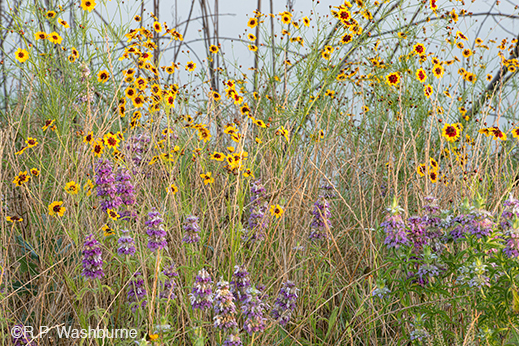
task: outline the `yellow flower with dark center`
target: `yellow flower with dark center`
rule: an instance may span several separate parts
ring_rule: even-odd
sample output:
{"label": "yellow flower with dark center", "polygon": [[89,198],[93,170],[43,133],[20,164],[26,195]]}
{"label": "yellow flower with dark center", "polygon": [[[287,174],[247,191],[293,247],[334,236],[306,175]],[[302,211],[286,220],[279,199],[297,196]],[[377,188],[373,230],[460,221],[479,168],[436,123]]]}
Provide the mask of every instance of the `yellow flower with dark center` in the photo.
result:
{"label": "yellow flower with dark center", "polygon": [[433,89],[431,85],[429,84],[424,87],[424,93],[427,98],[430,98],[431,94],[432,96],[433,90]]}
{"label": "yellow flower with dark center", "polygon": [[57,33],[55,32],[51,32],[53,33],[48,34],[47,39],[51,42],[55,44],[61,44],[62,40],[63,40],[61,36]]}
{"label": "yellow flower with dark center", "polygon": [[135,108],[140,108],[142,107],[144,103],[144,99],[142,95],[138,95],[132,99],[132,102]]}
{"label": "yellow flower with dark center", "polygon": [[162,27],[161,23],[160,23],[156,21],[153,23],[153,27],[154,29],[157,33],[162,32]]}
{"label": "yellow flower with dark center", "polygon": [[284,137],[285,137],[286,141],[289,142],[289,132],[282,126],[274,133],[279,136],[280,135]]}
{"label": "yellow flower with dark center", "polygon": [[209,50],[212,54],[214,54],[218,53],[219,49],[216,45],[210,45]]}
{"label": "yellow flower with dark center", "polygon": [[136,90],[132,86],[128,86],[125,90],[125,96],[129,98],[129,99],[133,99],[137,94]]}
{"label": "yellow flower with dark center", "polygon": [[454,142],[460,137],[461,133],[461,124],[448,124],[446,123],[443,128],[442,131],[442,136],[449,142]]}
{"label": "yellow flower with dark center", "polygon": [[58,18],[58,22],[64,27],[66,28],[70,28],[70,26],[67,21],[64,20],[60,18]]}
{"label": "yellow flower with dark center", "polygon": [[247,35],[247,36],[250,41],[252,41],[256,40],[256,36],[254,34],[250,33]]}
{"label": "yellow flower with dark center", "polygon": [[350,33],[345,33],[341,38],[340,43],[343,44],[347,44],[351,42],[352,42],[353,38],[353,35],[349,34]]}
{"label": "yellow flower with dark center", "polygon": [[419,56],[421,56],[425,54],[425,47],[422,43],[418,43],[413,46],[413,53]]}
{"label": "yellow flower with dark center", "polygon": [[174,183],[172,184],[168,187],[168,191],[172,193],[172,194],[176,194],[179,191],[177,186]]}
{"label": "yellow flower with dark center", "polygon": [[92,147],[92,152],[93,152],[95,156],[100,157],[104,150],[103,140],[102,139],[98,139],[94,144]]}
{"label": "yellow flower with dark center", "polygon": [[34,168],[33,167],[30,171],[32,175],[36,177],[40,175],[40,171],[38,169]]}
{"label": "yellow flower with dark center", "polygon": [[109,80],[109,75],[107,71],[105,70],[101,70],[103,71],[98,72],[97,77],[98,82],[103,83],[104,83]]}
{"label": "yellow flower with dark center", "polygon": [[81,8],[85,11],[91,12],[95,7],[96,3],[95,0],[82,0],[81,3]]}
{"label": "yellow flower with dark center", "polygon": [[225,159],[225,155],[223,153],[215,151],[214,153],[210,155],[210,159],[213,160],[220,161],[224,161]]}
{"label": "yellow flower with dark center", "polygon": [[439,79],[442,78],[444,71],[443,65],[437,64],[433,67],[432,71],[435,77]]}
{"label": "yellow flower with dark center", "polygon": [[112,133],[108,133],[104,135],[103,141],[105,146],[111,149],[114,149],[118,147],[119,145],[120,140],[117,136]]}
{"label": "yellow flower with dark center", "polygon": [[400,81],[400,77],[399,73],[395,72],[391,73],[386,76],[386,82],[391,86],[396,86],[398,85]]}
{"label": "yellow flower with dark center", "polygon": [[253,17],[254,18],[250,18],[247,24],[250,28],[253,28],[257,26],[258,25],[258,21],[257,19]]}
{"label": "yellow flower with dark center", "polygon": [[34,34],[35,36],[35,38],[36,42],[38,40],[45,39],[47,38],[47,34],[44,32],[40,31]]}
{"label": "yellow flower with dark center", "polygon": [[115,230],[111,229],[109,225],[105,224],[102,228],[103,232],[105,237],[109,237],[110,236],[115,235]]}
{"label": "yellow flower with dark center", "polygon": [[26,183],[30,180],[30,176],[28,175],[27,171],[20,171],[13,181],[13,182],[16,186],[20,186]]}
{"label": "yellow flower with dark center", "polygon": [[421,68],[416,71],[416,77],[422,84],[427,79],[427,75],[424,69]]}
{"label": "yellow flower with dark center", "polygon": [[274,205],[273,204],[270,208],[270,211],[271,215],[277,217],[275,218],[280,218],[284,212],[284,211],[280,205],[278,204]]}
{"label": "yellow flower with dark center", "polygon": [[470,57],[472,54],[472,50],[470,49],[465,49],[464,51],[463,49],[462,55],[466,58]]}
{"label": "yellow flower with dark center", "polygon": [[24,49],[19,48],[15,53],[15,57],[20,63],[24,63],[29,57],[29,53]]}
{"label": "yellow flower with dark center", "polygon": [[31,137],[30,137],[24,142],[26,143],[28,148],[30,148],[35,147],[38,143],[36,139]]}
{"label": "yellow flower with dark center", "polygon": [[63,216],[66,209],[65,207],[62,207],[63,201],[54,201],[56,202],[52,202],[48,207],[48,211],[50,216],[58,216],[62,217]]}
{"label": "yellow flower with dark center", "polygon": [[118,211],[113,210],[109,208],[110,209],[106,209],[108,210],[106,211],[110,219],[111,218],[112,220],[116,220],[120,218],[120,215],[116,212]]}
{"label": "yellow flower with dark center", "polygon": [[424,164],[419,164],[417,167],[417,172],[421,177],[425,176],[426,172],[426,165]]}
{"label": "yellow flower with dark center", "polygon": [[303,17],[302,22],[303,20],[303,24],[307,27],[311,26],[310,25],[310,19],[307,17]]}
{"label": "yellow flower with dark center", "polygon": [[71,181],[67,183],[64,189],[69,194],[77,194],[79,191],[79,187],[77,183],[73,181]]}
{"label": "yellow flower with dark center", "polygon": [[18,222],[22,222],[23,220],[23,218],[16,216],[7,216],[6,219],[9,222],[15,223]]}
{"label": "yellow flower with dark center", "polygon": [[290,24],[290,23],[292,19],[292,14],[290,12],[286,11],[281,13],[280,12],[282,22],[285,24]]}
{"label": "yellow flower with dark center", "polygon": [[210,172],[208,172],[204,174],[200,174],[200,176],[203,180],[205,185],[210,184],[212,184],[214,182],[214,178],[212,177],[212,173]]}
{"label": "yellow flower with dark center", "polygon": [[185,68],[187,72],[188,71],[191,72],[195,70],[196,66],[196,63],[192,62],[194,61],[190,61],[186,64]]}
{"label": "yellow flower with dark center", "polygon": [[48,11],[47,13],[46,11],[45,17],[49,19],[52,19],[56,17],[56,12],[54,11]]}
{"label": "yellow flower with dark center", "polygon": [[248,47],[250,51],[255,52],[258,50],[258,47],[254,45],[250,44],[249,43]]}

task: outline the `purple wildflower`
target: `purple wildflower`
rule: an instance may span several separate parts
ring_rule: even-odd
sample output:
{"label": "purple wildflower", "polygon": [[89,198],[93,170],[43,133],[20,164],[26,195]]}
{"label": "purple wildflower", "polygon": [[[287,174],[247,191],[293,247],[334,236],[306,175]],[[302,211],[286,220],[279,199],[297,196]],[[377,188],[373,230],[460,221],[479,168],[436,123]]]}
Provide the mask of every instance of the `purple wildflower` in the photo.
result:
{"label": "purple wildflower", "polygon": [[122,230],[123,235],[118,239],[118,242],[119,246],[117,250],[118,254],[122,256],[125,255],[132,256],[134,255],[136,251],[134,239],[130,236],[129,235],[129,230]]}
{"label": "purple wildflower", "polygon": [[282,326],[286,326],[289,321],[290,321],[291,315],[296,306],[296,301],[298,297],[298,292],[299,290],[292,281],[287,280],[283,283],[277,299],[276,299],[272,313],[273,318],[277,320]]}
{"label": "purple wildflower", "polygon": [[131,307],[132,312],[135,312],[139,306],[143,308],[147,305],[147,301],[145,299],[147,292],[144,286],[144,280],[140,272],[136,272],[133,276],[134,278],[129,284],[127,294],[127,300]]}
{"label": "purple wildflower", "polygon": [[509,234],[508,238],[506,241],[506,245],[503,251],[509,258],[518,258],[519,256],[519,234],[516,230],[512,230]]}
{"label": "purple wildflower", "polygon": [[230,334],[223,343],[222,346],[241,346],[243,345],[240,337],[238,332],[235,329],[234,333]]}
{"label": "purple wildflower", "polygon": [[89,234],[86,238],[84,243],[82,252],[84,257],[82,262],[83,264],[83,274],[87,279],[91,279],[100,278],[104,276],[103,268],[102,267],[103,263],[102,256],[102,251],[99,242],[95,239],[93,234]]}
{"label": "purple wildflower", "polygon": [[101,208],[104,213],[109,209],[116,210],[120,206],[122,202],[121,198],[117,196],[117,192],[115,184],[115,178],[113,172],[112,163],[107,159],[99,159],[95,168],[95,177],[97,188],[97,195],[103,199],[101,203]]}
{"label": "purple wildflower", "polygon": [[212,281],[210,276],[208,272],[204,268],[199,271],[197,276],[196,276],[194,285],[192,291],[189,295],[192,308],[197,309],[205,310],[211,307],[213,302],[212,285]]}
{"label": "purple wildflower", "polygon": [[242,238],[245,241],[253,243],[254,242],[264,240],[266,224],[265,216],[268,206],[267,202],[265,200],[266,196],[265,194],[266,190],[259,179],[252,183],[251,184],[251,190],[250,215],[248,221],[248,226]]}
{"label": "purple wildflower", "polygon": [[13,326],[11,330],[12,336],[13,345],[16,346],[36,346],[36,342],[32,340],[33,336],[27,334],[26,327],[20,324]]}
{"label": "purple wildflower", "polygon": [[250,335],[256,332],[264,332],[266,325],[266,319],[264,316],[264,311],[267,307],[266,303],[263,302],[262,299],[261,291],[253,287],[247,289],[246,295],[246,299],[243,303],[241,308],[242,312],[246,318],[244,325],[244,330]]}
{"label": "purple wildflower", "polygon": [[331,215],[330,207],[329,203],[322,194],[314,204],[313,216],[313,220],[311,224],[312,229],[309,238],[312,240],[322,240],[328,238],[328,233],[331,227],[331,223],[330,219]]}
{"label": "purple wildflower", "polygon": [[[143,161],[143,157],[148,148],[150,141],[150,137],[146,134],[141,134],[136,136],[131,137],[128,139],[126,148],[129,149],[132,154],[132,162],[136,167],[140,166]],[[135,167],[132,173],[137,174],[137,170]]]}
{"label": "purple wildflower", "polygon": [[230,290],[229,282],[221,280],[217,284],[217,288],[214,299],[214,311],[215,309],[214,324],[215,328],[218,328],[225,331],[227,330],[236,328],[238,326],[235,317],[236,311],[236,307],[233,301],[234,299],[233,295]]}
{"label": "purple wildflower", "polygon": [[509,230],[512,226],[512,220],[514,216],[515,216],[519,217],[519,200],[515,198],[514,198],[512,194],[510,194],[509,198],[502,204],[505,208],[501,215],[500,225],[505,231]]}
{"label": "purple wildflower", "polygon": [[154,209],[148,213],[148,221],[145,222],[145,224],[148,228],[146,232],[149,238],[148,243],[148,248],[153,251],[162,249],[167,246],[166,236],[166,232],[164,229],[162,224],[164,221],[162,218],[160,213]]}
{"label": "purple wildflower", "polygon": [[[121,198],[122,204],[128,207],[132,206],[136,203],[134,186],[131,184],[130,180],[131,176],[126,168],[120,168],[117,173],[116,182],[116,190]],[[135,219],[137,215],[130,210],[125,210],[120,213],[121,219],[126,220]]]}
{"label": "purple wildflower", "polygon": [[164,290],[160,293],[160,297],[162,298],[169,299],[174,299],[177,297],[174,291],[176,287],[176,285],[175,278],[179,276],[178,272],[176,272],[176,267],[174,263],[171,263],[170,265],[163,270],[163,274],[168,278],[165,281],[163,286]]}
{"label": "purple wildflower", "polygon": [[233,279],[231,282],[231,289],[236,300],[241,303],[247,299],[247,290],[251,285],[249,274],[246,269],[244,265],[242,265],[233,267],[235,268],[233,275]]}
{"label": "purple wildflower", "polygon": [[188,243],[196,243],[200,241],[200,237],[199,232],[200,232],[200,228],[198,224],[198,217],[193,215],[189,215],[186,219],[183,226],[184,232],[185,230],[185,235],[183,239],[183,242]]}

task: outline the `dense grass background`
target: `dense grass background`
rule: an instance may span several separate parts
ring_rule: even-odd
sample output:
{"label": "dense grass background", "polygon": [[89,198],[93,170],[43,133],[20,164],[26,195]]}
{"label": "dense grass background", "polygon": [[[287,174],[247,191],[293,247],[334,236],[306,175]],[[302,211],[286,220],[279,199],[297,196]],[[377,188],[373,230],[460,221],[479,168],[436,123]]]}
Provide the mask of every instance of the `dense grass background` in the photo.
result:
{"label": "dense grass background", "polygon": [[[2,344],[11,344],[10,329],[13,325],[136,328],[141,341],[157,334],[156,344],[222,344],[227,334],[212,328],[212,312],[204,314],[192,310],[188,297],[199,269],[206,268],[214,280],[231,280],[235,265],[246,265],[253,285],[264,285],[271,308],[285,279],[293,281],[300,291],[289,325],[283,327],[269,316],[264,333],[240,334],[244,344],[405,345],[416,328],[415,312],[424,304],[423,294],[409,282],[406,298],[396,295],[385,301],[371,296],[380,279],[402,276],[401,271],[389,271],[394,254],[383,246],[385,234],[379,226],[395,197],[407,216],[420,214],[424,196],[438,197],[442,209],[459,209],[463,199],[484,195],[488,211],[496,212],[515,187],[518,171],[515,149],[516,96],[517,40],[493,41],[491,37],[460,39],[452,9],[465,24],[483,17],[464,15],[462,3],[454,2],[432,11],[430,1],[409,6],[403,1],[355,2],[349,12],[359,24],[347,27],[331,15],[291,14],[290,23],[283,24],[283,14],[256,16],[263,23],[242,35],[244,45],[257,45],[255,69],[247,70],[221,53],[210,54],[210,44],[218,45],[218,33],[212,33],[213,17],[203,11],[206,56],[196,57],[174,35],[153,31],[151,9],[142,12],[140,21],[103,21],[76,3],[17,3],[2,17],[3,87],[0,140],[2,211],[0,296]],[[426,320],[430,337],[414,343],[474,345],[513,343],[517,324],[515,313],[483,320],[461,294],[446,301],[438,298],[436,308],[444,312]],[[136,198],[137,221],[112,220],[102,211],[96,189],[94,168],[101,157],[129,170]],[[268,207],[279,205],[284,211],[278,219],[267,210],[266,239],[252,244],[241,241],[250,215],[251,184],[258,178],[265,185]],[[309,241],[314,206],[323,184],[333,185],[334,197],[328,199],[332,215],[326,241]],[[102,244],[105,277],[88,281],[81,275],[83,242],[90,233]],[[169,247],[158,252],[148,250],[145,221],[153,207],[163,215]],[[146,104],[139,108],[124,94],[128,86],[124,72],[131,68],[148,81]],[[134,271],[141,271],[149,304],[133,313],[126,299]],[[166,278],[160,272],[173,261],[179,273],[175,300],[159,299],[160,284]],[[183,224],[189,214],[200,217],[200,243],[183,244]],[[134,257],[117,255],[117,240],[127,228],[138,247]],[[95,143],[111,133],[122,137],[115,150],[105,147],[99,156],[93,150]],[[459,123],[464,127],[458,142],[448,142],[441,132],[445,124]],[[417,168],[433,159],[439,162],[438,181],[418,174]],[[144,55],[121,58],[131,44],[150,55],[149,67],[137,65]],[[240,160],[219,162],[210,158],[215,151],[228,154],[246,152]],[[60,45],[33,37],[36,32],[57,32],[63,39]],[[495,125],[508,134],[506,142],[478,131]],[[149,29],[150,39],[128,40],[125,34],[140,27]],[[60,201],[66,209],[62,217],[49,215],[49,204]],[[153,102],[151,88],[153,83],[170,92]],[[140,162],[135,162],[134,138],[144,138]],[[85,339],[84,344],[128,344],[128,341]],[[426,59],[412,53],[417,42],[427,47]],[[71,340],[43,338],[38,344],[70,344]],[[473,84],[457,72],[461,67],[477,76]],[[12,181],[25,170],[31,179],[19,185]],[[28,60],[21,62],[14,56],[18,48],[27,50]],[[65,188],[70,181],[78,184],[78,194],[68,194]],[[488,338],[480,336],[482,328],[496,328],[496,334]],[[429,77],[423,84],[414,75],[422,67]],[[398,72],[399,84],[390,86],[385,77]],[[432,75],[435,64],[446,69],[441,79]],[[72,18],[69,29],[57,22],[57,17]],[[310,34],[302,19],[306,16],[317,32]],[[350,44],[340,44],[345,33],[353,35]],[[22,151],[31,136],[39,143]],[[215,181],[207,184],[201,176],[210,172]],[[426,98],[423,88],[430,83],[433,95]],[[177,64],[173,75],[160,68]],[[197,63],[194,71],[186,71],[189,60]],[[234,92],[226,91],[228,81],[235,81]],[[110,77],[104,82],[97,77],[102,70]],[[466,59],[462,54],[467,47],[474,53]],[[169,324],[171,329],[160,332],[157,326]],[[79,52],[73,63],[70,57],[74,48]],[[245,319],[238,313],[236,317],[241,327]],[[55,11],[56,18],[48,19],[48,11]],[[241,103],[227,96],[242,96]],[[231,138],[232,128],[241,135]],[[107,236],[105,225],[115,232]],[[7,217],[24,219],[11,223]],[[501,18],[497,12],[486,17]]]}

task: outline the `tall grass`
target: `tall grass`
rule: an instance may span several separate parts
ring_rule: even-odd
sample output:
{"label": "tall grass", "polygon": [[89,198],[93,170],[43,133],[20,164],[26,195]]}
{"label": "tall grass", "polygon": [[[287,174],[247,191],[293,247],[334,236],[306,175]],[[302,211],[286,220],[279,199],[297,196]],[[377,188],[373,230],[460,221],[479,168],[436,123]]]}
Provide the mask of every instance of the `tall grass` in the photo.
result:
{"label": "tall grass", "polygon": [[[57,337],[58,328],[135,328],[139,344],[221,345],[230,334],[239,334],[243,344],[310,345],[398,345],[410,342],[414,331],[426,329],[429,336],[413,343],[474,345],[516,343],[517,309],[495,316],[462,305],[465,293],[449,298],[405,280],[398,253],[385,248],[382,224],[391,203],[397,200],[405,216],[420,214],[424,197],[435,196],[443,209],[459,211],[463,201],[483,196],[488,210],[495,214],[511,192],[515,192],[518,173],[515,138],[517,41],[493,42],[486,37],[476,44],[476,37],[461,38],[454,18],[469,24],[474,20],[459,3],[432,10],[429,0],[409,8],[404,1],[357,1],[320,16],[290,12],[275,14],[250,14],[260,25],[250,27],[241,39],[254,53],[254,71],[240,69],[240,62],[227,59],[221,47],[213,54],[220,41],[217,20],[207,2],[201,0],[205,57],[195,57],[182,34],[189,21],[167,33],[163,20],[119,3],[122,18],[138,14],[142,17],[129,22],[100,17],[101,0],[90,13],[77,3],[44,5],[38,2],[4,6],[2,37],[4,95],[0,137],[2,212],[0,292],[2,344],[13,344],[11,332],[14,325],[54,328],[32,343],[66,345],[80,341]],[[246,319],[236,299],[238,328],[225,332],[213,327],[214,310],[194,310],[189,297],[198,272],[205,268],[214,281],[236,281],[235,266],[245,266],[253,285],[262,289],[266,321],[264,330],[249,335],[243,328]],[[99,166],[101,161],[128,170],[136,202],[114,208],[122,218],[112,218],[103,208]],[[101,245],[104,277],[89,280],[83,273],[84,241],[91,233]],[[282,325],[270,314],[288,279],[300,290],[288,324]],[[259,179],[265,188],[264,239],[250,241],[251,213],[257,213],[251,185]],[[148,218],[153,209],[162,215],[168,246],[155,252],[149,249]],[[315,204],[328,202],[332,221],[323,223],[321,240],[310,240],[313,220],[327,217]],[[161,298],[167,276],[162,272],[173,262],[176,268],[174,299]],[[199,217],[200,242],[184,243],[188,215]],[[121,256],[117,251],[124,229],[134,238],[136,251],[134,256]],[[145,102],[128,97],[130,68],[147,82],[147,87],[133,89]],[[517,259],[510,260],[511,286],[504,288],[505,303],[510,305],[517,280]],[[127,301],[138,285],[134,273],[141,272],[143,296],[137,305]],[[394,295],[384,300],[372,295],[385,279]],[[84,344],[121,345],[131,341],[86,338]],[[33,36],[40,31],[64,38],[59,45]],[[460,135],[452,142],[443,131],[446,124],[455,124]],[[420,316],[415,313],[430,303],[442,313]],[[346,10],[356,22],[340,20],[333,13]],[[491,66],[495,66],[497,81],[485,80]],[[428,76],[424,83],[414,75],[422,67]],[[498,43],[503,59],[489,54]],[[424,43],[426,54],[416,54],[416,43]],[[435,66],[445,69],[444,75],[434,77]],[[69,19],[70,29],[59,23],[57,18]],[[14,55],[18,48],[25,49],[28,59],[23,56]],[[430,83],[433,92],[428,98],[423,89]],[[225,161],[215,160],[214,152],[220,152]],[[461,55],[469,47],[472,55],[466,58]],[[493,126],[508,134],[506,141]],[[153,22],[161,23],[161,31],[153,29]],[[448,291],[453,277],[444,280]],[[131,30],[139,30],[139,36],[130,37]],[[60,207],[48,209],[55,202],[63,202]],[[395,72],[398,82],[388,79]],[[477,291],[469,299],[478,301]]]}

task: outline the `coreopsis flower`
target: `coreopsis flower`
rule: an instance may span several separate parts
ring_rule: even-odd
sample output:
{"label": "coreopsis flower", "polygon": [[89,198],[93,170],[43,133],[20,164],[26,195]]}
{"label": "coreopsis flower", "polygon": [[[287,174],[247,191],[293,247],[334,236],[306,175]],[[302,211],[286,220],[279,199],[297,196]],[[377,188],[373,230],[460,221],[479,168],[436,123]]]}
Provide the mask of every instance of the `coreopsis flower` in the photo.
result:
{"label": "coreopsis flower", "polygon": [[392,207],[387,209],[388,213],[389,213],[381,224],[381,226],[385,231],[386,235],[387,235],[384,243],[390,248],[398,248],[402,245],[407,245],[409,241],[406,230],[406,226],[402,218],[401,213],[404,210],[398,206],[396,198],[394,198]]}
{"label": "coreopsis flower", "polygon": [[162,249],[167,246],[166,236],[166,232],[163,227],[163,220],[160,213],[154,209],[148,213],[148,220],[144,223],[148,228],[146,232],[148,236],[148,248],[153,251]]}
{"label": "coreopsis flower", "polygon": [[266,325],[266,317],[264,317],[264,313],[266,308],[268,307],[266,303],[263,302],[263,297],[262,292],[255,287],[249,287],[246,292],[245,296],[246,298],[243,302],[241,309],[243,314],[246,318],[243,329],[250,335],[257,332],[264,332]]}
{"label": "coreopsis flower", "polygon": [[190,216],[187,216],[183,226],[184,232],[185,230],[185,235],[183,239],[183,242],[188,243],[196,243],[200,241],[200,237],[199,232],[200,232],[200,228],[198,224],[198,217],[193,215],[188,215]]}
{"label": "coreopsis flower", "polygon": [[286,326],[289,321],[290,321],[291,315],[296,306],[296,301],[298,297],[298,292],[299,290],[292,281],[288,280],[283,283],[277,299],[274,304],[274,308],[272,312],[272,317],[278,321],[282,326]]}
{"label": "coreopsis flower", "polygon": [[235,317],[236,311],[236,307],[234,303],[234,297],[230,290],[229,282],[221,280],[217,283],[217,289],[215,293],[214,302],[214,309],[215,313],[214,320],[214,327],[225,331],[236,328],[238,326]]}
{"label": "coreopsis flower", "polygon": [[174,291],[177,285],[175,280],[179,275],[177,271],[176,272],[176,267],[174,263],[171,263],[169,266],[164,269],[162,273],[167,277],[162,287],[163,289],[160,294],[161,299],[162,298],[169,299],[174,299],[177,297]]}
{"label": "coreopsis flower", "polygon": [[208,272],[203,267],[198,273],[195,279],[192,291],[189,295],[192,308],[195,309],[206,310],[212,307],[213,301],[212,284],[212,280]]}
{"label": "coreopsis flower", "polygon": [[52,216],[57,216],[62,217],[64,214],[66,210],[66,208],[62,206],[63,202],[64,201],[53,201],[48,207],[49,215]]}
{"label": "coreopsis flower", "polygon": [[24,63],[29,58],[29,54],[27,51],[27,50],[19,48],[15,53],[15,57],[20,63]]}
{"label": "coreopsis flower", "polygon": [[265,216],[268,206],[267,202],[265,201],[266,197],[266,189],[261,183],[261,179],[259,179],[251,183],[251,189],[250,214],[248,221],[248,228],[244,230],[243,240],[249,242],[261,241],[265,238],[266,220]]}
{"label": "coreopsis flower", "polygon": [[81,8],[85,11],[91,12],[95,7],[96,4],[95,0],[81,0]]}
{"label": "coreopsis flower", "polygon": [[83,270],[82,275],[89,279],[100,278],[104,276],[102,255],[102,251],[99,242],[95,239],[93,234],[91,234],[86,237],[84,244],[82,253],[83,255]]}
{"label": "coreopsis flower", "polygon": [[140,307],[144,308],[147,304],[147,300],[145,299],[147,292],[144,285],[144,280],[140,272],[137,272],[133,275],[134,279],[130,281],[128,288],[127,295],[127,300],[131,308],[132,312],[134,312]]}
{"label": "coreopsis flower", "polygon": [[136,251],[134,239],[129,235],[129,230],[122,230],[121,232],[123,233],[119,239],[118,240],[119,248],[118,246],[117,252],[118,254],[123,256],[124,255],[132,256],[134,255]]}
{"label": "coreopsis flower", "polygon": [[115,210],[119,207],[122,202],[121,198],[117,194],[115,183],[115,178],[113,172],[112,164],[109,160],[105,159],[99,159],[95,167],[95,179],[97,187],[97,195],[102,198],[101,207],[102,211],[105,212],[109,209]]}
{"label": "coreopsis flower", "polygon": [[233,279],[231,282],[231,289],[236,300],[241,303],[247,299],[247,289],[251,287],[251,284],[249,274],[244,265],[237,266],[237,264],[234,268]]}

